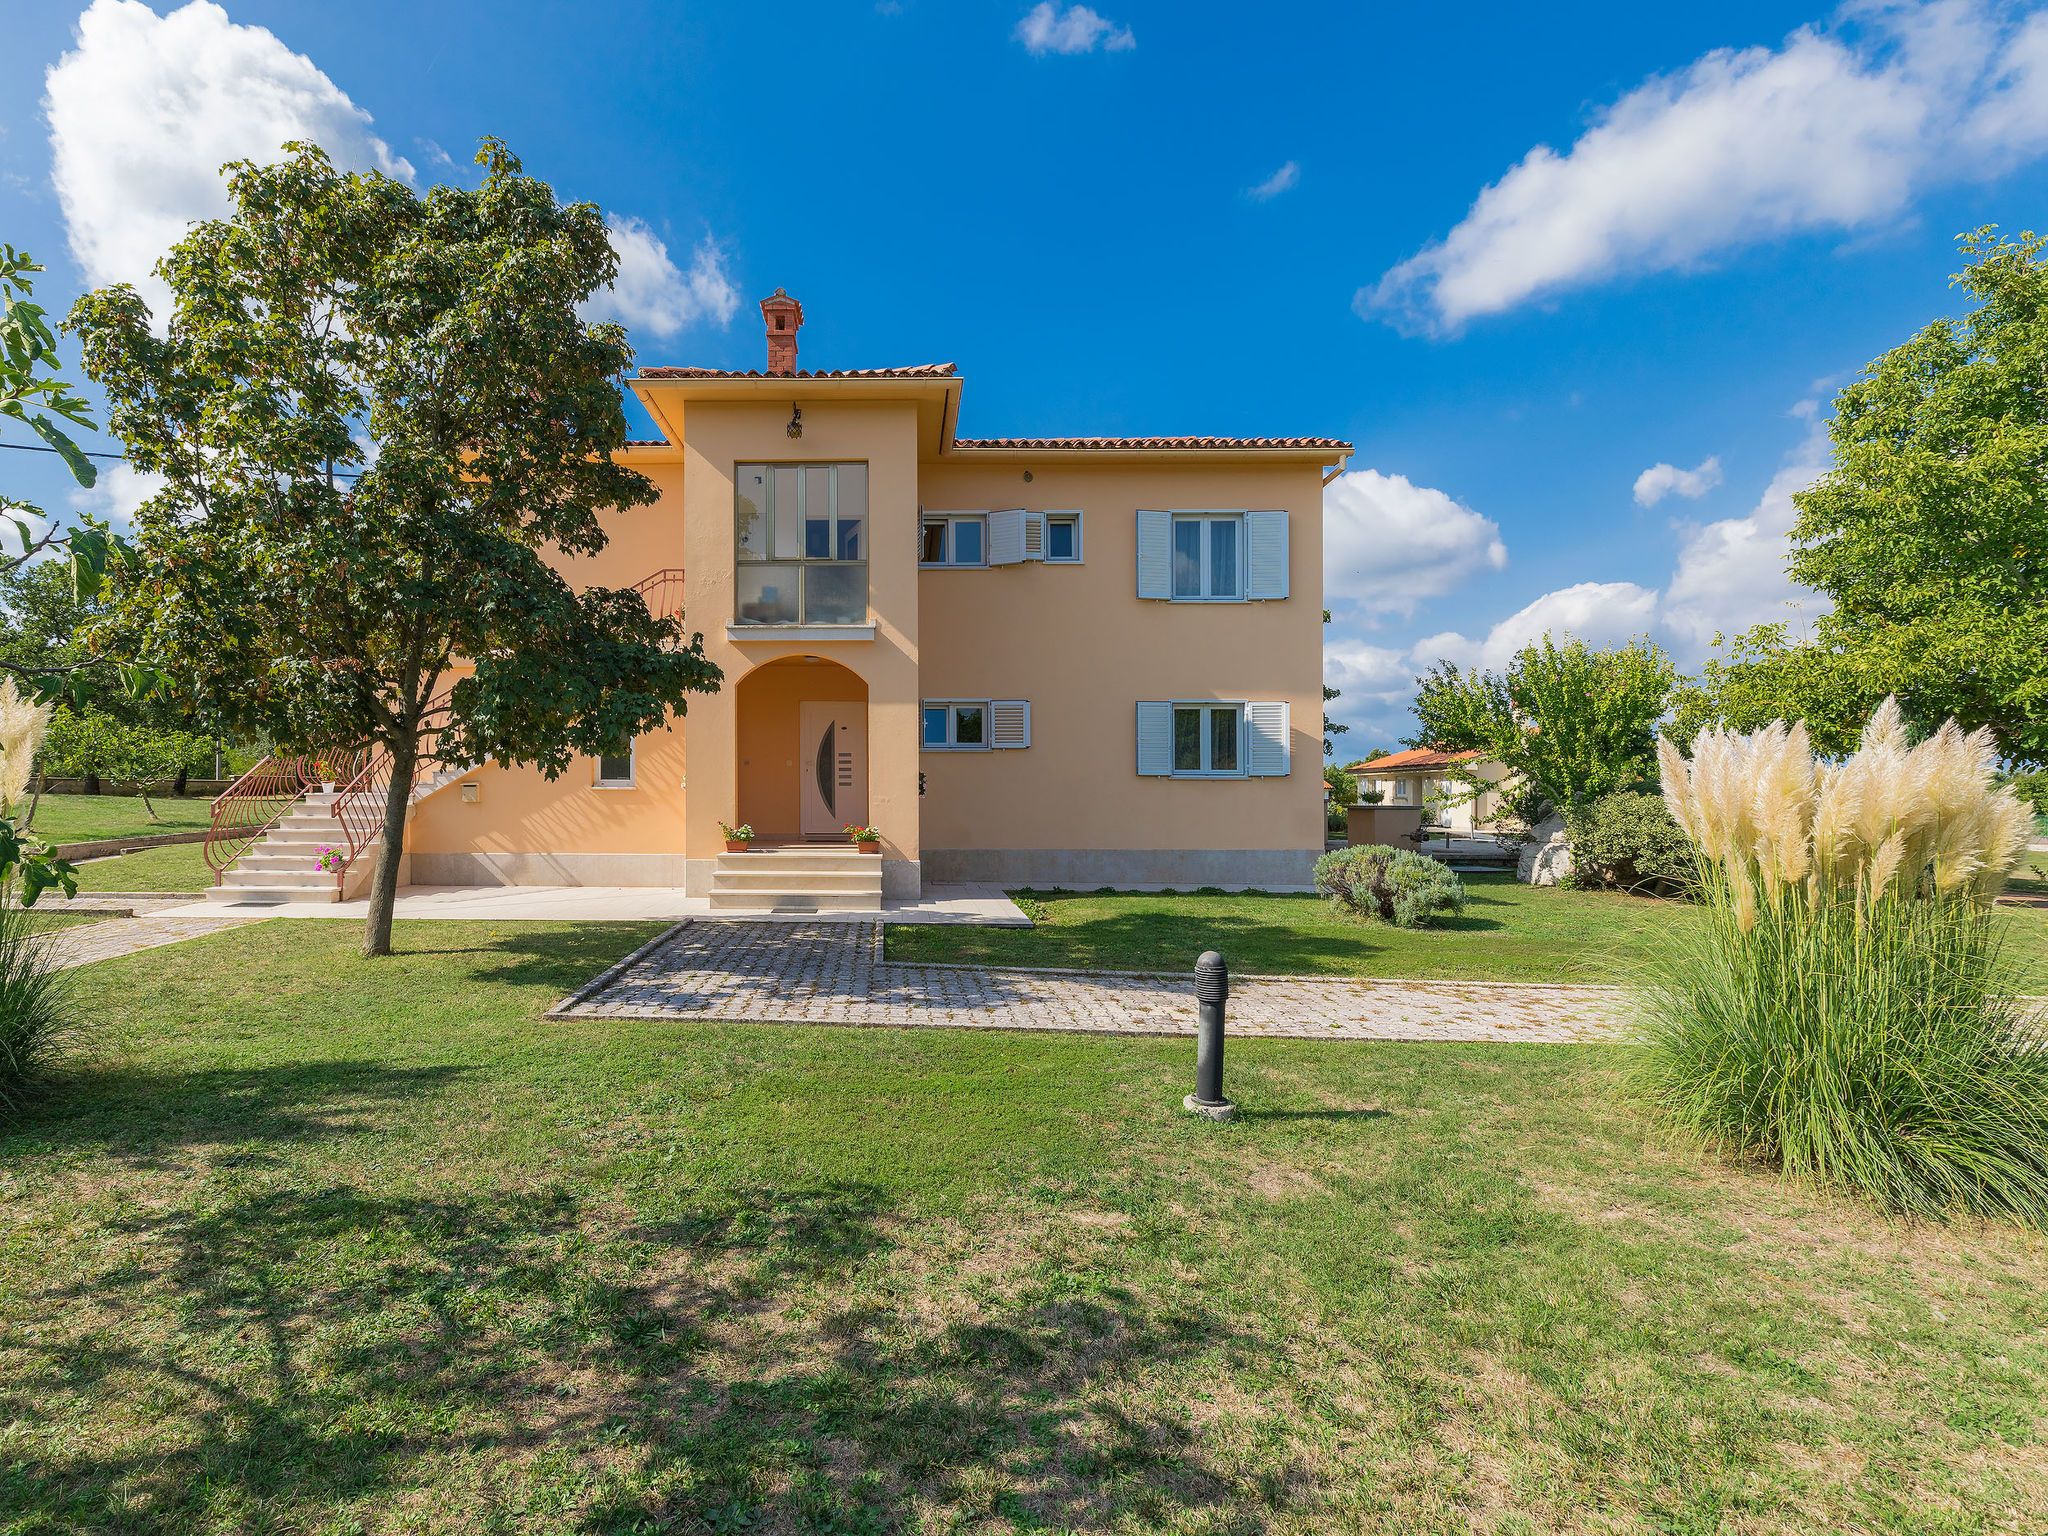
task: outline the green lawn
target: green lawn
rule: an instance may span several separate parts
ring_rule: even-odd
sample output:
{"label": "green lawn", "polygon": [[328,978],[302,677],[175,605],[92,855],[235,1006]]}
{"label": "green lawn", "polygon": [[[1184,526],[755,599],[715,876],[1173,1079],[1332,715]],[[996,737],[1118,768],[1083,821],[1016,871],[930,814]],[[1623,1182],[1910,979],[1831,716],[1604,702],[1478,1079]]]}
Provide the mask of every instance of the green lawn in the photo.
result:
{"label": "green lawn", "polygon": [[116,795],[44,794],[37,805],[33,831],[53,844],[206,830],[210,823],[211,800],[204,798],[152,798],[159,819],[153,823],[145,813],[141,798]]}
{"label": "green lawn", "polygon": [[[1204,949],[1223,952],[1234,971],[1510,981],[1615,981],[1625,979],[1658,925],[1693,921],[1684,903],[1517,885],[1509,875],[1467,875],[1468,913],[1435,929],[1407,931],[1355,921],[1315,896],[1013,892],[1037,925],[1031,930],[897,925],[887,929],[887,953],[891,960],[1095,969],[1187,971]],[[2033,984],[2048,989],[2048,911],[2001,912]]]}
{"label": "green lawn", "polygon": [[110,858],[92,860],[78,866],[80,891],[140,892],[163,891],[201,892],[214,884],[214,876],[203,857],[204,844],[196,842],[148,849]]}
{"label": "green lawn", "polygon": [[1984,1225],[1914,1229],[1661,1142],[1629,1104],[1616,1048],[1233,1042],[1229,1085],[1244,1113],[1225,1127],[1184,1115],[1193,1051],[1185,1040],[539,1019],[547,1004],[655,930],[652,925],[400,924],[398,958],[359,960],[357,924],[276,920],[77,973],[103,1052],[0,1133],[0,1532],[803,1531],[1977,1532],[2039,1530],[2048,1522],[2048,1301],[2040,1241]]}

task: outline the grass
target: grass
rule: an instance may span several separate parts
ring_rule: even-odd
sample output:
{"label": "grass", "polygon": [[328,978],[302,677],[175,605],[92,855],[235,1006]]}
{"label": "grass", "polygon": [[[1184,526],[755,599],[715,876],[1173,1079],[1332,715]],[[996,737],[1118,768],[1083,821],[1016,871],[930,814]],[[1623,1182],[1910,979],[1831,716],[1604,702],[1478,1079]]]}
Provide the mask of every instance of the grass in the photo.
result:
{"label": "grass", "polygon": [[[1467,875],[1468,912],[1425,931],[1359,923],[1315,896],[1013,892],[1038,925],[1033,930],[895,926],[887,929],[887,953],[891,960],[1095,969],[1187,971],[1203,949],[1216,948],[1238,972],[1542,982],[1613,982],[1636,974],[1658,925],[1696,922],[1696,913],[1684,903],[1519,885],[1508,875]],[[2028,985],[2048,991],[2048,912],[2007,908],[2000,915]]]}
{"label": "grass", "polygon": [[214,876],[203,857],[204,844],[197,842],[152,848],[104,859],[96,859],[78,865],[80,891],[171,892],[202,892],[214,884]]}
{"label": "grass", "polygon": [[1232,1043],[1229,1084],[1242,1118],[1221,1128],[1180,1112],[1193,1054],[1187,1041],[539,1019],[548,1003],[653,932],[652,925],[400,924],[395,959],[357,959],[358,925],[299,919],[261,924],[77,973],[107,1049],[0,1134],[0,1531],[1250,1531],[1967,1532],[2038,1530],[2048,1519],[2048,1311],[2040,1243],[1992,1226],[1907,1227],[1655,1140],[1618,1091],[1619,1053],[1592,1047]]}
{"label": "grass", "polygon": [[59,844],[138,836],[204,831],[209,827],[211,801],[206,798],[153,797],[159,820],[152,822],[145,813],[140,797],[108,795],[44,794],[37,805],[33,831],[52,843]]}

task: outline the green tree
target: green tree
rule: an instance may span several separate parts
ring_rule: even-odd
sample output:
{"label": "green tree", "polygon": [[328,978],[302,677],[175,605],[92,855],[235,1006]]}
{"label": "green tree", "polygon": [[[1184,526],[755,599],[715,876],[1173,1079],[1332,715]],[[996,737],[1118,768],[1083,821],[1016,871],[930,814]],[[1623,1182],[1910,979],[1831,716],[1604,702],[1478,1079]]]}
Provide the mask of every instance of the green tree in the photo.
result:
{"label": "green tree", "polygon": [[1666,733],[1688,753],[1701,729],[1714,728],[1749,732],[1779,720],[1805,720],[1814,748],[1830,756],[1854,751],[1875,702],[1845,672],[1840,656],[1812,643],[1797,643],[1788,637],[1786,624],[1758,625],[1729,639],[1716,635],[1715,648],[1698,677],[1682,680],[1674,693],[1671,720]]}
{"label": "green tree", "polygon": [[[478,188],[435,187],[423,195],[379,173],[340,173],[316,146],[291,144],[281,164],[227,166],[232,215],[196,226],[157,267],[176,299],[161,336],[138,293],[124,285],[86,295],[70,317],[135,465],[167,481],[137,514],[142,560],[120,576],[109,641],[185,680],[206,715],[294,750],[381,746],[391,766],[363,951],[388,955],[399,849],[424,742],[441,761],[527,763],[558,776],[574,755],[616,750],[720,681],[700,644],[626,588],[576,591],[548,564],[548,551],[593,555],[608,542],[599,513],[654,501],[652,484],[611,457],[627,433],[619,382],[632,357],[621,327],[582,320],[577,305],[616,276],[616,260],[596,206],[562,203],[497,140],[485,141]],[[442,709],[433,703],[459,661],[473,666]]]}
{"label": "green tree", "polygon": [[[1408,745],[1453,752],[1475,749],[1538,790],[1551,805],[1562,810],[1655,777],[1655,730],[1676,685],[1675,669],[1660,648],[1644,638],[1612,650],[1596,650],[1573,638],[1560,645],[1547,635],[1518,652],[1504,672],[1463,671],[1455,663],[1441,662],[1419,679],[1415,711],[1421,728]],[[1473,792],[1489,786],[1469,769],[1448,771]]]}
{"label": "green tree", "polygon": [[[97,481],[96,468],[63,425],[93,430],[88,406],[58,374],[55,338],[42,307],[33,302],[34,274],[45,270],[26,254],[0,242],[0,417],[19,421],[45,440],[46,450],[61,457],[78,485],[90,489]],[[12,528],[19,550],[0,549],[0,581],[10,585],[39,568],[38,556],[68,554],[68,562],[50,567],[51,579],[61,570],[81,603],[100,589],[109,556],[133,558],[127,543],[90,518],[69,529],[40,507],[0,490],[0,515]],[[26,656],[13,646],[0,646],[0,670],[15,672],[37,692],[49,695],[90,659],[75,654]]]}
{"label": "green tree", "polygon": [[1830,426],[1833,466],[1812,488],[1798,494],[1789,574],[1832,599],[1833,610],[1815,621],[1815,645],[1796,657],[1767,652],[1742,681],[1753,692],[1788,686],[1786,713],[1811,704],[1816,679],[1825,678],[1837,715],[1860,719],[1886,694],[1896,694],[1910,717],[1932,725],[1952,715],[1967,727],[1990,726],[2009,760],[2034,765],[2048,760],[2048,333],[2048,243],[2027,232],[2008,242],[1987,225],[1958,242],[1969,263],[1953,282],[1977,301],[1963,319],[1939,319],[1869,365],[1838,397]]}

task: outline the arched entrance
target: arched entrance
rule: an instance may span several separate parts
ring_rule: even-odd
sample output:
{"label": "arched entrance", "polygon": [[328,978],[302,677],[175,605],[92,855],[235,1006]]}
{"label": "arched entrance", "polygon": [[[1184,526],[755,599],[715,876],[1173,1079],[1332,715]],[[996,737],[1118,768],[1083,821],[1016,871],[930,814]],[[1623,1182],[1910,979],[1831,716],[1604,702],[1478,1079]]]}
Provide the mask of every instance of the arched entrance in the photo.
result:
{"label": "arched entrance", "polygon": [[736,688],[737,803],[740,820],[752,826],[758,842],[843,841],[845,825],[868,822],[868,689],[863,679],[841,664],[817,656],[793,656],[760,665],[741,679]]}

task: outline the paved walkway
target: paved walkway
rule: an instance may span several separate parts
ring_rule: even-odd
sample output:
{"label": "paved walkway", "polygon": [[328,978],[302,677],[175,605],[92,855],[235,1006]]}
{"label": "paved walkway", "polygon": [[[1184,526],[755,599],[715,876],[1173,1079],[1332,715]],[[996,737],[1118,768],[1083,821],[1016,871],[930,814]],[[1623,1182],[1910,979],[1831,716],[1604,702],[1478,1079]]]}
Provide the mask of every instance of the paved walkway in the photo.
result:
{"label": "paved walkway", "polygon": [[[882,924],[871,919],[859,924],[793,923],[778,927],[699,920],[686,921],[619,963],[551,1011],[551,1018],[715,1019],[873,1027],[941,1027],[1155,1035],[1192,1035],[1195,1013],[1191,976],[888,964],[882,960]],[[1623,993],[1608,987],[1243,977],[1233,980],[1228,1025],[1235,1036],[1346,1040],[1579,1041],[1615,1038],[1622,1024]]]}
{"label": "paved walkway", "polygon": [[[493,920],[677,920],[711,915],[710,899],[673,888],[580,886],[406,886],[399,890],[393,915],[398,919]],[[882,917],[889,923],[1030,927],[1030,922],[999,884],[933,884],[916,901],[884,900]],[[175,910],[195,916],[228,911],[297,918],[362,919],[367,915],[367,900],[336,903],[217,904],[200,901]],[[717,913],[720,920],[773,923],[804,922],[873,923],[874,913],[763,913]]]}
{"label": "paved walkway", "polygon": [[[190,911],[173,905],[168,912],[147,909],[148,903],[122,903],[135,909],[135,917],[112,917],[59,930],[54,934],[51,944],[56,968],[71,968],[258,922],[273,914],[268,910],[220,909],[197,915],[178,915]],[[54,903],[51,910],[91,911],[87,904]]]}

